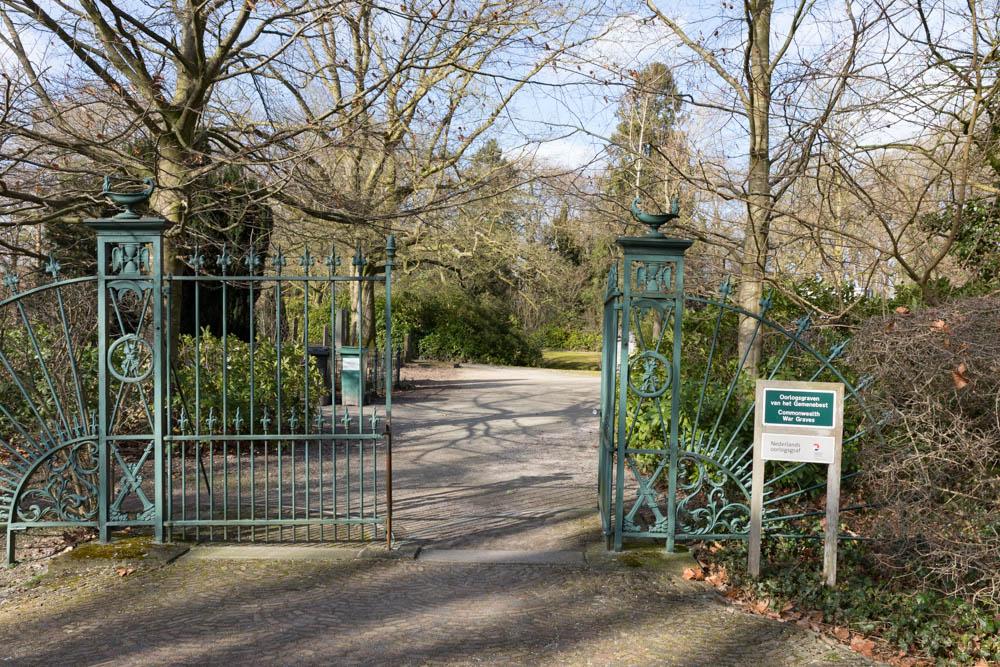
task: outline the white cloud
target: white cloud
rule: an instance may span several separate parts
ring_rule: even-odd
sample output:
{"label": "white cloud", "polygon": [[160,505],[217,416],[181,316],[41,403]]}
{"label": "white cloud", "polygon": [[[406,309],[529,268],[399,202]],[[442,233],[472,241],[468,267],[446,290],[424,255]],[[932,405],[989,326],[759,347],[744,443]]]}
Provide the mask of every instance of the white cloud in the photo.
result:
{"label": "white cloud", "polygon": [[559,168],[574,169],[582,168],[593,164],[603,150],[601,146],[583,138],[561,138],[526,147],[523,151],[525,157],[531,157],[543,165]]}

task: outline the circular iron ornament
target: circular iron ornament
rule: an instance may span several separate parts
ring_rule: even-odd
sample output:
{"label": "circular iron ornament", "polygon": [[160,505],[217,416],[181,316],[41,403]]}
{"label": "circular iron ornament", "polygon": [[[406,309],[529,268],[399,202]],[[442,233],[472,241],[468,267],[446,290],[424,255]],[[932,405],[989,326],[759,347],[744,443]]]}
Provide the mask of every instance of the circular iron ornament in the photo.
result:
{"label": "circular iron ornament", "polygon": [[638,355],[629,363],[628,385],[632,392],[643,398],[655,398],[663,395],[671,384],[671,364],[665,356],[653,350],[645,350]]}
{"label": "circular iron ornament", "polygon": [[108,365],[108,370],[114,378],[124,383],[133,383],[143,381],[151,375],[153,368],[153,351],[149,343],[144,339],[134,334],[127,334],[115,340],[110,346],[107,353]]}

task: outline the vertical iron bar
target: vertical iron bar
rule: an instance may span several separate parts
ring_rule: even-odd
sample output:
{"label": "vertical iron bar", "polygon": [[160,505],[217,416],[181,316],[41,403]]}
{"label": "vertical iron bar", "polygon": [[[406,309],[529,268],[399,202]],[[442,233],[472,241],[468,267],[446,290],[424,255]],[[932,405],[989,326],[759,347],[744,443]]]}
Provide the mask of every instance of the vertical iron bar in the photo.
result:
{"label": "vertical iron bar", "polygon": [[[166,286],[166,311],[167,315],[165,343],[165,353],[166,357],[165,370],[165,387],[166,403],[165,410],[166,414],[165,427],[166,434],[172,433],[173,423],[172,409],[173,405],[173,389],[172,385],[174,378],[172,371],[173,367],[173,348],[176,343],[170,325],[173,302],[173,291],[174,287],[172,274],[164,278]],[[165,514],[167,519],[172,522],[174,518],[173,503],[174,488],[173,483],[173,451],[175,446],[172,440],[166,448],[166,505]],[[165,538],[169,542],[173,542],[173,528],[169,527]]]}
{"label": "vertical iron bar", "polygon": [[[283,431],[282,416],[282,401],[281,362],[282,352],[281,345],[282,339],[281,302],[281,278],[283,262],[280,248],[276,258],[275,295],[275,372],[276,412],[275,421],[277,434],[281,435]],[[277,453],[278,495],[277,499],[278,519],[283,519],[283,463],[282,459],[284,442],[280,439],[275,442]],[[279,525],[278,530],[278,541],[284,539],[284,527]]]}
{"label": "vertical iron bar", "polygon": [[[331,386],[330,434],[335,434],[337,426],[336,400],[337,394],[337,369],[338,341],[339,333],[336,327],[336,303],[337,299],[336,282],[332,279],[336,273],[339,260],[336,255],[336,248],[332,246],[327,260],[329,279],[329,310],[330,356],[328,360]],[[337,476],[337,440],[332,438],[330,442],[331,456],[331,500],[334,519],[338,519]],[[339,526],[334,523],[333,530],[335,541],[339,539]]]}
{"label": "vertical iron bar", "polygon": [[629,349],[628,351],[631,307],[631,284],[632,262],[627,256],[624,263],[621,331],[619,369],[619,406],[618,425],[616,442],[617,446],[615,504],[615,529],[613,549],[620,552],[622,548],[624,521],[624,465],[627,431],[627,410]]}
{"label": "vertical iron bar", "polygon": [[[255,342],[256,335],[255,319],[254,281],[250,280],[248,285],[249,295],[249,350],[250,366],[249,370],[250,380],[248,415],[249,434],[254,435],[256,430],[255,405]],[[250,520],[256,520],[256,494],[255,457],[256,441],[252,439],[248,443],[250,454]],[[248,258],[248,273],[251,277],[254,272],[254,251],[252,246]],[[251,525],[250,532],[250,541],[256,541],[257,529],[255,525]],[[266,441],[264,447],[266,457]]]}
{"label": "vertical iron bar", "polygon": [[[303,284],[304,295],[303,300],[303,362],[304,376],[303,399],[303,432],[308,435],[310,421],[309,400],[309,271],[309,261],[303,260],[306,278]],[[311,477],[310,470],[309,441],[308,437],[303,440],[304,446],[305,481],[305,518],[309,519],[311,514],[310,497],[310,487]],[[306,525],[306,541],[311,540],[311,527]],[[306,249],[304,257],[308,258],[308,249]]]}
{"label": "vertical iron bar", "polygon": [[[229,432],[228,411],[228,333],[227,270],[227,262],[223,261],[221,265],[221,298],[222,322],[221,326],[222,342],[222,433],[225,437]],[[223,467],[223,492],[223,519],[229,521],[228,504],[229,487],[228,476],[228,440],[224,439],[222,443]],[[223,539],[228,541],[229,537],[228,525],[224,529]],[[236,528],[237,541],[241,535],[241,528]],[[237,441],[237,465],[239,460],[239,445]],[[227,250],[224,246],[223,257],[229,256]]]}
{"label": "vertical iron bar", "polygon": [[673,341],[671,377],[673,381],[671,385],[670,464],[668,483],[668,532],[666,548],[667,552],[673,552],[675,547],[676,513],[676,495],[678,473],[680,404],[681,404],[681,384],[682,322],[684,303],[683,277],[684,273],[683,258],[677,257],[674,264],[673,321]]}
{"label": "vertical iron bar", "polygon": [[363,414],[365,375],[365,360],[363,336],[364,332],[363,321],[363,304],[365,297],[364,293],[363,270],[364,261],[360,244],[357,247],[355,259],[357,288],[357,301],[356,313],[357,321],[356,342],[358,350],[359,364],[358,374],[359,378],[357,403],[358,408],[359,430]]}
{"label": "vertical iron bar", "polygon": [[[392,396],[392,376],[393,372],[392,355],[393,339],[392,320],[392,297],[391,293],[392,271],[395,254],[395,240],[394,235],[389,235],[386,245],[386,260],[384,277],[385,283],[385,303],[384,308],[385,330],[385,413],[384,438],[386,445],[386,473],[385,478],[386,492],[385,527],[387,548],[391,548],[392,544],[392,447],[391,428]],[[376,500],[377,498],[377,480],[376,482]]]}
{"label": "vertical iron bar", "polygon": [[98,342],[99,358],[98,381],[99,386],[98,443],[99,468],[98,477],[98,538],[101,543],[108,543],[108,493],[110,481],[109,468],[109,455],[107,437],[109,426],[107,422],[108,410],[107,353],[109,343],[108,334],[107,272],[108,268],[107,244],[98,232],[98,305],[99,337]]}
{"label": "vertical iron bar", "polygon": [[154,528],[154,541],[160,543],[164,541],[164,531],[165,514],[163,452],[166,429],[169,425],[163,422],[166,411],[165,400],[165,376],[169,375],[168,368],[164,365],[163,306],[163,258],[162,235],[158,234],[153,242],[152,293],[154,349],[153,355],[154,401],[153,411],[154,417],[153,423],[154,439],[153,455],[155,523]]}

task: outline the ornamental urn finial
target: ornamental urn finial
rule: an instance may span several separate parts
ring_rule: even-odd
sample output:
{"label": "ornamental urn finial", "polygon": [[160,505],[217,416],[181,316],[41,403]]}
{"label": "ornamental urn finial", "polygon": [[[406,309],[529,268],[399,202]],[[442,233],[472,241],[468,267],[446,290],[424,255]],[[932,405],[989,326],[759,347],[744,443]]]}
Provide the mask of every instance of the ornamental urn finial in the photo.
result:
{"label": "ornamental urn finial", "polygon": [[[124,178],[116,178],[106,174],[104,178],[101,194],[117,206],[125,209],[113,217],[114,219],[125,220],[137,220],[141,216],[132,209],[137,206],[148,201],[155,188],[155,181],[151,178],[146,178],[141,181],[142,186],[139,190],[139,182],[134,179]],[[112,189],[114,183],[125,184],[117,190]]]}
{"label": "ornamental urn finial", "polygon": [[635,220],[648,226],[650,230],[646,236],[661,238],[664,237],[663,233],[658,229],[664,224],[679,217],[679,196],[673,195],[670,201],[670,213],[652,214],[643,212],[639,207],[640,197],[636,196],[631,205],[630,210]]}

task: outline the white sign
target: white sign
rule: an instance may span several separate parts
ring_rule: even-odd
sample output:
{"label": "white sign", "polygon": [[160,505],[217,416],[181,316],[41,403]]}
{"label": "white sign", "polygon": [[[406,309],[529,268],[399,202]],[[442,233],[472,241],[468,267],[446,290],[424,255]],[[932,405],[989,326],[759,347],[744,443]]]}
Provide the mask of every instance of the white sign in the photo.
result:
{"label": "white sign", "polygon": [[748,571],[754,577],[759,576],[760,568],[765,470],[767,460],[827,464],[826,525],[824,547],[824,576],[826,585],[835,586],[836,576],[842,446],[844,385],[839,383],[758,380],[756,385],[755,418],[748,554]]}
{"label": "white sign", "polygon": [[360,359],[357,357],[342,357],[342,370],[347,371],[360,371]]}
{"label": "white sign", "polygon": [[815,436],[792,434],[762,433],[761,438],[761,455],[763,460],[770,460],[800,462],[811,462],[827,464],[833,463],[836,446],[836,439],[831,436]]}

